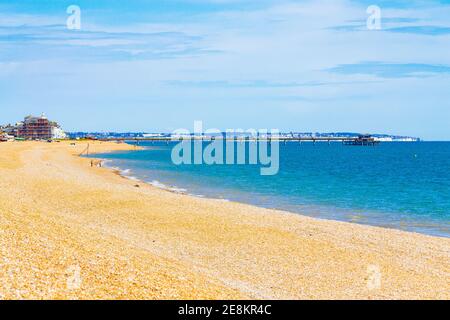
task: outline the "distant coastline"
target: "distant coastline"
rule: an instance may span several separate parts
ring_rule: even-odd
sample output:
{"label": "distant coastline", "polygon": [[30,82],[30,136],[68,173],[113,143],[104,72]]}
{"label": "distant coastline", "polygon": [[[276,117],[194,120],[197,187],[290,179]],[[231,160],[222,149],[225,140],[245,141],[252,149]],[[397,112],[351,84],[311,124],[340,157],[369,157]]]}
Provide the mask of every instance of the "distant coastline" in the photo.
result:
{"label": "distant coastline", "polygon": [[[82,131],[76,131],[74,132],[67,132],[68,137],[72,139],[83,139],[87,138],[96,139],[125,139],[152,138],[156,139],[161,138],[179,138],[179,135],[168,133],[131,132],[100,132],[96,131],[92,132]],[[322,140],[326,140],[327,138],[334,139],[343,139],[354,138],[362,135],[362,133],[350,132],[327,132],[323,133],[317,132],[281,132],[278,136],[281,138],[291,139],[300,138],[306,138]],[[397,135],[381,134],[369,134],[378,141],[383,142],[418,142],[423,140],[417,137]],[[231,134],[227,132],[222,132],[220,136],[223,137],[230,137],[243,138],[251,136],[247,133],[235,133]]]}

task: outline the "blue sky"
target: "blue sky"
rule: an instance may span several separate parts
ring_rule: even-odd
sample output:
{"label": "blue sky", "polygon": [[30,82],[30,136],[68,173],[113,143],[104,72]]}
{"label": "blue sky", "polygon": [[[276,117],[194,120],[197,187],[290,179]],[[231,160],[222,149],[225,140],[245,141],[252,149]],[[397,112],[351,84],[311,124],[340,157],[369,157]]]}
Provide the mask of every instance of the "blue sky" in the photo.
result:
{"label": "blue sky", "polygon": [[[8,1],[0,0],[0,123],[15,122],[27,114],[45,113],[52,119],[58,120],[66,130],[131,131],[170,131],[180,128],[191,128],[194,120],[203,120],[205,128],[275,128],[285,131],[347,131],[388,133],[419,136],[429,140],[450,140],[450,1],[366,1],[336,0],[332,1],[254,0],[74,0]],[[81,30],[68,30],[65,25],[67,17],[66,8],[73,3],[81,8]],[[382,15],[382,30],[367,30],[368,5],[379,5]]]}

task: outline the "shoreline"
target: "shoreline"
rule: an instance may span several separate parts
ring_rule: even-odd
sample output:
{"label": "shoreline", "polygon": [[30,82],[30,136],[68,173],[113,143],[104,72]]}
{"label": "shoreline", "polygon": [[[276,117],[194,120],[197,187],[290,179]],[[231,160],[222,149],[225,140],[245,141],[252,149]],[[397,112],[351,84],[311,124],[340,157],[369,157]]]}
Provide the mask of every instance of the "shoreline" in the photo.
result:
{"label": "shoreline", "polygon": [[[0,295],[4,298],[64,298],[87,299],[91,298],[206,299],[239,299],[246,298],[279,299],[434,299],[449,299],[450,239],[347,222],[317,219],[289,212],[262,208],[240,203],[219,201],[166,191],[146,183],[125,179],[107,168],[89,168],[90,158],[77,157],[77,152],[84,147],[83,141],[73,148],[68,142],[54,143],[25,142],[0,145],[4,155],[0,157],[0,208],[2,212],[0,228],[5,243],[0,244],[4,263],[0,264],[0,283],[5,283]],[[96,153],[134,149],[128,145],[90,141],[94,158]],[[78,288],[67,288],[67,268],[74,264],[80,266],[82,283]],[[373,268],[379,271],[382,279],[380,287],[372,288],[368,286]],[[18,174],[24,178],[11,187]],[[22,203],[13,200],[22,194]]]}
{"label": "shoreline", "polygon": [[[395,230],[440,238],[450,239],[450,235],[446,235],[433,230],[428,232],[424,231],[419,231],[420,227],[416,225],[415,227],[407,226],[403,229],[394,223],[390,224],[379,224],[367,222],[356,222],[344,219],[345,218],[340,219],[331,217],[324,217],[320,215],[309,215],[304,212],[290,211],[289,209],[279,208],[271,208],[249,202],[236,200],[225,198],[217,198],[213,196],[202,195],[198,195],[194,193],[190,193],[188,189],[174,185],[169,185],[163,182],[164,181],[155,180],[151,182],[144,180],[136,176],[130,175],[124,172],[133,170],[130,168],[123,168],[115,166],[111,166],[105,165],[104,167],[112,170],[117,174],[126,179],[128,179],[149,185],[158,189],[177,194],[216,201],[221,201],[253,206],[261,209],[272,210],[294,215],[299,215],[303,217],[307,217],[324,221],[341,222],[386,229],[391,230]],[[95,158],[104,162],[114,162],[114,159]],[[348,214],[352,213],[352,209],[346,209]],[[141,151],[145,149],[144,147],[140,147]],[[130,151],[134,151],[137,149],[129,150]],[[95,153],[91,155],[95,157]]]}

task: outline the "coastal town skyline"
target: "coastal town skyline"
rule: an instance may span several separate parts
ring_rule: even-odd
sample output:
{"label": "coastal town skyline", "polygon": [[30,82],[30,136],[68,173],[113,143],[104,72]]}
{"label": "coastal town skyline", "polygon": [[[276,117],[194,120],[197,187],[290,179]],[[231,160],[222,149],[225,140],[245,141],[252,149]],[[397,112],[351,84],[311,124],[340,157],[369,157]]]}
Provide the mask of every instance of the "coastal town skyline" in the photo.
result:
{"label": "coastal town skyline", "polygon": [[[185,0],[157,1],[129,1],[126,5],[115,2],[82,0],[78,1],[0,1],[0,63],[1,123],[13,123],[27,114],[45,113],[58,120],[66,131],[167,132],[190,126],[195,120],[202,120],[211,128],[275,128],[281,131],[328,132],[350,131],[415,136],[428,140],[450,140],[450,93],[447,89],[450,83],[450,48],[450,1],[336,1],[332,3],[324,1],[199,1]],[[80,8],[80,29],[70,30],[66,25],[71,4]],[[372,30],[367,27],[371,4],[380,7],[380,29]]]}
{"label": "coastal town skyline", "polygon": [[[194,136],[200,134],[206,137],[215,137],[234,138],[275,136],[285,139],[304,139],[315,141],[314,138],[327,142],[326,138],[335,139],[353,139],[363,135],[369,135],[378,141],[387,142],[418,142],[423,140],[419,137],[381,133],[367,133],[343,131],[337,132],[317,132],[319,131],[308,132],[293,130],[284,132],[276,130],[270,133],[268,129],[257,129],[253,128],[247,129],[238,128],[232,129],[231,128],[221,131],[218,129],[209,128],[209,129],[202,128],[201,131],[191,132],[185,128],[181,130],[191,133],[180,135],[178,131],[170,132],[142,131],[123,131],[119,132],[113,131],[76,131],[66,132],[57,121],[53,121],[48,119],[44,112],[37,116],[33,115],[26,115],[23,120],[10,123],[0,123],[0,141],[14,140],[14,138],[21,139],[35,140],[46,139],[102,139],[108,140],[121,139],[165,139],[170,138],[177,139],[181,137]],[[261,130],[265,130],[266,134],[260,135]],[[215,130],[215,134],[211,134],[211,130]],[[194,123],[194,130],[197,124]]]}

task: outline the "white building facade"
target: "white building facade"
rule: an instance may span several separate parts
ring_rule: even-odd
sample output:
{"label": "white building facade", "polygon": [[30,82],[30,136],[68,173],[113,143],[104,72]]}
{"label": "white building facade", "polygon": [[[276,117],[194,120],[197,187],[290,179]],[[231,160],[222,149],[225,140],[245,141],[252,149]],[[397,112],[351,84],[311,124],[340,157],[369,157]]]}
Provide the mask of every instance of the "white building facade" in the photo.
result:
{"label": "white building facade", "polygon": [[67,137],[67,135],[60,127],[54,126],[52,128],[52,139],[66,139]]}

